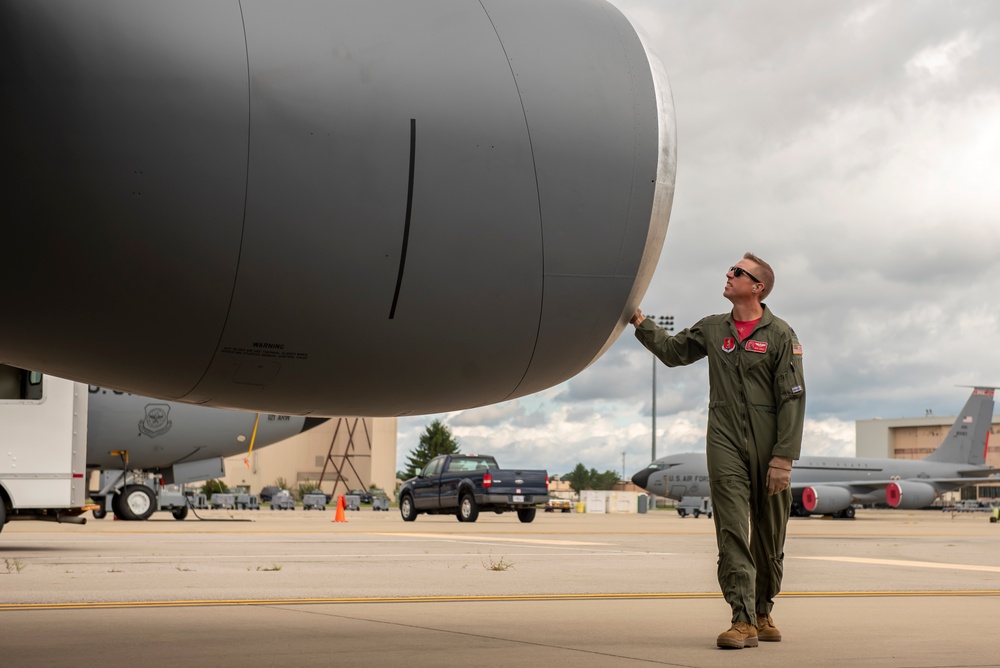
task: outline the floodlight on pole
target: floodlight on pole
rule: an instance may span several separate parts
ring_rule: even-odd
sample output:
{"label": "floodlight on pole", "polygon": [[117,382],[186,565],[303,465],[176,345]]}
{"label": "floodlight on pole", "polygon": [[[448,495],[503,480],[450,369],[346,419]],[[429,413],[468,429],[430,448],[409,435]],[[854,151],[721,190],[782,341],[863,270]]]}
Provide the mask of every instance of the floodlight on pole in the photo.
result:
{"label": "floodlight on pole", "polygon": [[[657,358],[653,355],[652,362],[652,434],[651,461],[656,461],[656,370]],[[646,318],[650,318],[656,325],[663,329],[669,334],[673,333],[674,320],[673,316],[659,316],[647,315]]]}

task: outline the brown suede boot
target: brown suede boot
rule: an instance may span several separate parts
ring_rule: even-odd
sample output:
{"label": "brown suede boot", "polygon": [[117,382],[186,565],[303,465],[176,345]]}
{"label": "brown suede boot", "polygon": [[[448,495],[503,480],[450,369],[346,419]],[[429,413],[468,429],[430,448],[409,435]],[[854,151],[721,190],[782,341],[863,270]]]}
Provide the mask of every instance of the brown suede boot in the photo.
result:
{"label": "brown suede boot", "polygon": [[758,631],[758,636],[760,641],[771,642],[780,642],[782,638],[780,630],[775,627],[770,614],[757,612],[756,616]]}
{"label": "brown suede boot", "polygon": [[757,629],[753,626],[744,622],[734,622],[729,630],[719,635],[717,641],[717,646],[724,649],[741,649],[745,647],[758,647],[758,638]]}

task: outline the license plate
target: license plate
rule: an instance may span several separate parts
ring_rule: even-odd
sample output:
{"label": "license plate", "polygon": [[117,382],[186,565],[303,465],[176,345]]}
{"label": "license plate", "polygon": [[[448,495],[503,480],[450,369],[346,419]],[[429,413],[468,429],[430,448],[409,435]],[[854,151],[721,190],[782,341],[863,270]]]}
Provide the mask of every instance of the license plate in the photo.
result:
{"label": "license plate", "polygon": [[512,498],[512,502],[515,503],[523,503],[524,501],[524,496],[522,495],[513,495]]}

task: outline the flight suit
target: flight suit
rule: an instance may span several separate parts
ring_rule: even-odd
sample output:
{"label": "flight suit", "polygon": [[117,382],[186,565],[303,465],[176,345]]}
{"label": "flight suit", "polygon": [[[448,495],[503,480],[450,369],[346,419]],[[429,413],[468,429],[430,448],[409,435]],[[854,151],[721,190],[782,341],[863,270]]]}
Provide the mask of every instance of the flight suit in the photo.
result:
{"label": "flight suit", "polygon": [[763,315],[753,331],[741,343],[731,314],[711,315],[672,337],[647,318],[636,329],[636,338],[668,367],[687,365],[707,356],[709,367],[710,397],[706,442],[707,460],[719,554],[718,577],[724,596],[733,609],[732,621],[756,625],[756,612],[771,613],[774,597],[780,590],[783,571],[783,544],[793,494],[788,489],[769,497],[766,478],[772,455],[797,459],[800,453],[805,407],[805,388],[802,371],[802,350],[792,328],[763,305]]}

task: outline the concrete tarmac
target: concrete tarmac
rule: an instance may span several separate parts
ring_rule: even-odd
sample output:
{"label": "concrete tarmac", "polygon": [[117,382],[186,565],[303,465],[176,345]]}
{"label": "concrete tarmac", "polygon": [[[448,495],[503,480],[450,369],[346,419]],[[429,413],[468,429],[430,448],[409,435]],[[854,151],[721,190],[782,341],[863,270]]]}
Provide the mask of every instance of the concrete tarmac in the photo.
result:
{"label": "concrete tarmac", "polygon": [[483,514],[475,524],[461,524],[452,517],[424,516],[405,524],[396,511],[374,512],[366,508],[335,524],[332,511],[207,511],[179,523],[163,513],[144,523],[92,520],[84,527],[12,521],[0,535],[0,660],[3,666],[63,666],[124,661],[149,666],[430,666],[474,664],[517,666],[733,666],[999,666],[1000,654],[1000,524],[990,524],[985,514],[952,515],[925,511],[860,511],[855,520],[792,519],[786,546],[785,585],[773,611],[784,641],[744,650],[717,650],[714,637],[729,626],[729,609],[718,592],[713,522],[660,511],[639,515],[539,514],[533,524],[520,524],[514,515]]}

